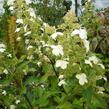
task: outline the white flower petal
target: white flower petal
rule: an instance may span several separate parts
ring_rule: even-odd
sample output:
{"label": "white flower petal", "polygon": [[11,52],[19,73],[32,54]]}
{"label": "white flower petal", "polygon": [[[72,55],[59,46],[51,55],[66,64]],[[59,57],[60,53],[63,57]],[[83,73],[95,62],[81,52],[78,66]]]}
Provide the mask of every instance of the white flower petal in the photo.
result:
{"label": "white flower petal", "polygon": [[81,74],[77,74],[76,77],[79,81],[80,86],[81,85],[85,85],[83,84],[88,83],[87,77],[86,74],[82,73]]}
{"label": "white flower petal", "polygon": [[23,24],[23,19],[18,19],[17,18],[16,23],[21,24]]}
{"label": "white flower petal", "polygon": [[28,10],[30,14],[31,17],[36,18],[36,16],[35,12],[33,8],[29,8]]}
{"label": "white flower petal", "polygon": [[15,109],[17,107],[14,105],[10,105],[10,109]]}
{"label": "white flower petal", "polygon": [[61,86],[66,84],[65,80],[64,79],[62,80],[58,83],[58,86]]}
{"label": "white flower petal", "polygon": [[62,69],[66,69],[67,67],[68,62],[63,60],[57,60],[55,65],[58,69],[60,67]]}
{"label": "white flower petal", "polygon": [[9,73],[7,69],[4,69],[3,73],[8,74]]}
{"label": "white flower petal", "polygon": [[79,34],[79,30],[77,29],[76,29],[71,33],[71,37],[72,36]]}
{"label": "white flower petal", "polygon": [[87,33],[86,29],[81,29],[80,27],[80,31],[79,34],[80,38],[86,40],[87,38]]}
{"label": "white flower petal", "polygon": [[31,34],[31,31],[29,31],[25,33],[24,36],[27,36]]}
{"label": "white flower petal", "polygon": [[16,28],[15,32],[19,32],[21,29],[22,28]]}
{"label": "white flower petal", "polygon": [[90,42],[87,40],[83,40],[84,45],[86,49],[86,52],[88,52],[90,48],[89,46]]}
{"label": "white flower petal", "polygon": [[61,32],[55,32],[57,33],[53,33],[50,37],[54,40],[56,40],[57,36],[61,36],[65,35]]}
{"label": "white flower petal", "polygon": [[63,79],[64,77],[64,75],[59,75],[59,79]]}
{"label": "white flower petal", "polygon": [[53,45],[51,46],[53,55],[57,56],[62,55],[63,57],[64,54],[62,45]]}

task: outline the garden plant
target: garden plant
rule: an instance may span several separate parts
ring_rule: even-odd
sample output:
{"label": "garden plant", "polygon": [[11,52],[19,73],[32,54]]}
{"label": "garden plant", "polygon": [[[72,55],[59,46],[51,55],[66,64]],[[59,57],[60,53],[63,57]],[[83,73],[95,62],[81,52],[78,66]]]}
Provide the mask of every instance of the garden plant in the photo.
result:
{"label": "garden plant", "polygon": [[[94,29],[97,34],[97,30],[95,24],[83,21],[88,17],[92,15],[87,12],[82,16],[80,22],[78,20],[74,12],[70,10],[66,13],[60,12],[61,17],[57,15],[61,22],[55,22],[50,18],[51,22],[46,18],[42,10],[40,15],[40,7],[38,11],[34,4],[31,0],[8,0],[4,2],[5,13],[1,16],[0,21],[0,25],[2,25],[0,29],[0,109],[108,109],[108,93],[109,89],[108,82],[106,75],[107,71],[106,70],[105,65],[103,65],[103,59],[98,55],[97,55],[96,51],[91,49],[91,42],[92,34],[90,29]],[[89,6],[92,2],[87,1],[85,6]],[[94,17],[94,21],[97,23],[98,19]],[[49,0],[43,0],[46,2]],[[52,16],[52,13],[49,14]]]}

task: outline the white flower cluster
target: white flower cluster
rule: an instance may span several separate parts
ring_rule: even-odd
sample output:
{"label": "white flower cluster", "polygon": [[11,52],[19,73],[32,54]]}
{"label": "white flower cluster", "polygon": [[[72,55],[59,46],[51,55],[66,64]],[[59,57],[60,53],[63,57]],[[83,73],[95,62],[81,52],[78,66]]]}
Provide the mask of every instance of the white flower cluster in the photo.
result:
{"label": "white flower cluster", "polygon": [[98,65],[103,69],[105,69],[104,65],[100,63],[99,59],[94,55],[90,56],[89,58],[85,60],[85,64],[89,64],[92,68],[94,64],[97,65]]}
{"label": "white flower cluster", "polygon": [[64,54],[62,45],[51,45],[53,55],[58,56],[62,55],[63,57]]}
{"label": "white flower cluster", "polygon": [[1,43],[0,46],[0,51],[2,54],[5,50],[6,52],[6,46],[5,45]]}
{"label": "white flower cluster", "polygon": [[59,77],[59,81],[58,86],[66,85],[65,78],[64,80],[64,75],[60,75]]}
{"label": "white flower cluster", "polygon": [[89,49],[89,44],[90,44],[88,40],[87,39],[87,32],[85,28],[81,28],[79,29],[75,29],[71,34],[71,36],[78,35],[79,35],[79,36],[83,42],[86,49],[86,52],[88,52],[90,48]]}
{"label": "white flower cluster", "polygon": [[67,67],[68,62],[64,60],[57,60],[55,66],[55,67],[63,69],[66,69]]}
{"label": "white flower cluster", "polygon": [[50,37],[54,40],[56,40],[57,36],[61,36],[65,35],[61,32],[57,32],[53,33]]}
{"label": "white flower cluster", "polygon": [[79,81],[80,86],[81,85],[85,85],[83,84],[88,83],[87,77],[85,73],[80,73],[82,74],[77,74],[76,77]]}

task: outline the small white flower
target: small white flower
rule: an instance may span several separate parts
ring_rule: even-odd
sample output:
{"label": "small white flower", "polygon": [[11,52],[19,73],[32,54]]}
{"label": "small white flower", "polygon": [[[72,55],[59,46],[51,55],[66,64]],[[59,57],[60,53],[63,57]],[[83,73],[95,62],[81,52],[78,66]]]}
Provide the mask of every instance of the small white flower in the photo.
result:
{"label": "small white flower", "polygon": [[19,32],[21,29],[22,28],[16,28],[15,32]]}
{"label": "small white flower", "polygon": [[64,54],[62,45],[53,45],[51,46],[53,55],[57,56],[62,55],[63,57]]}
{"label": "small white flower", "polygon": [[43,63],[40,62],[38,62],[37,65],[39,66]]}
{"label": "small white flower", "polygon": [[67,67],[68,62],[63,60],[57,60],[55,65],[58,69],[60,67],[62,69],[66,69]]}
{"label": "small white flower", "polygon": [[28,5],[32,3],[32,1],[30,0],[25,0],[26,4]]}
{"label": "small white flower", "polygon": [[2,53],[6,50],[6,46],[4,44],[0,44],[0,52]]}
{"label": "small white flower", "polygon": [[4,44],[0,44],[0,48],[5,48],[6,46]]}
{"label": "small white flower", "polygon": [[23,24],[23,19],[18,19],[17,18],[16,23],[21,24]]}
{"label": "small white flower", "polygon": [[90,48],[89,46],[90,42],[87,40],[83,40],[84,45],[86,49],[86,52],[88,52]]}
{"label": "small white flower", "polygon": [[13,11],[14,9],[13,5],[12,7],[11,5],[9,8],[10,11]]}
{"label": "small white flower", "polygon": [[8,54],[7,57],[12,58],[12,54]]}
{"label": "small white flower", "polygon": [[105,93],[104,92],[102,92],[106,90],[102,87],[98,87],[100,86],[96,87],[98,88],[98,92],[96,93],[101,94]]}
{"label": "small white flower", "polygon": [[32,44],[31,46],[30,44],[27,48],[27,50],[29,50],[33,48]]}
{"label": "small white flower", "polygon": [[25,40],[25,44],[29,44],[29,41],[31,40],[27,39]]}
{"label": "small white flower", "polygon": [[90,60],[85,60],[85,64],[89,64],[92,68],[93,66]]}
{"label": "small white flower", "polygon": [[27,30],[28,25],[25,25],[24,28],[25,33]]}
{"label": "small white flower", "polygon": [[64,78],[64,75],[60,75],[59,78],[60,80]]}
{"label": "small white flower", "polygon": [[17,107],[14,105],[10,105],[10,109],[15,109]]}
{"label": "small white flower", "polygon": [[89,57],[89,61],[93,62],[94,64],[98,64],[99,61],[97,57],[93,55],[94,56]]}
{"label": "small white flower", "polygon": [[20,100],[16,100],[15,103],[18,104],[20,103]]}
{"label": "small white flower", "polygon": [[60,81],[59,80],[58,86],[66,85],[66,83],[64,79]]}
{"label": "small white flower", "polygon": [[16,41],[21,41],[21,37],[17,37]]}
{"label": "small white flower", "polygon": [[48,24],[44,22],[43,25],[45,28],[49,25]]}
{"label": "small white flower", "polygon": [[76,29],[71,33],[71,37],[72,36],[79,34],[79,30],[77,29]]}
{"label": "small white flower", "polygon": [[83,84],[88,83],[87,77],[86,74],[82,73],[81,74],[77,74],[76,77],[79,81],[80,86],[81,85],[85,85]]}
{"label": "small white flower", "polygon": [[27,36],[31,34],[31,31],[29,31],[25,33],[24,36]]}
{"label": "small white flower", "polygon": [[93,55],[94,56],[89,57],[89,59],[87,60],[85,60],[85,64],[89,64],[92,68],[93,66],[93,64],[98,64],[99,61],[97,57]]}
{"label": "small white flower", "polygon": [[71,36],[78,35],[79,35],[79,36],[82,40],[86,40],[87,38],[87,33],[86,29],[79,28],[81,29],[75,29],[71,34]]}
{"label": "small white flower", "polygon": [[8,74],[9,73],[7,69],[4,69],[3,73]]}
{"label": "small white flower", "polygon": [[53,33],[50,37],[54,40],[56,40],[57,36],[61,36],[65,35],[61,32],[57,32]]}
{"label": "small white flower", "polygon": [[100,63],[101,64],[97,64],[103,69],[105,69],[105,66],[104,65]]}
{"label": "small white flower", "polygon": [[35,12],[33,8],[29,8],[28,10],[30,14],[31,17],[36,18],[36,16]]}
{"label": "small white flower", "polygon": [[7,93],[4,89],[2,92],[2,95],[6,96]]}
{"label": "small white flower", "polygon": [[43,84],[40,85],[42,86],[40,87],[45,88],[45,85]]}

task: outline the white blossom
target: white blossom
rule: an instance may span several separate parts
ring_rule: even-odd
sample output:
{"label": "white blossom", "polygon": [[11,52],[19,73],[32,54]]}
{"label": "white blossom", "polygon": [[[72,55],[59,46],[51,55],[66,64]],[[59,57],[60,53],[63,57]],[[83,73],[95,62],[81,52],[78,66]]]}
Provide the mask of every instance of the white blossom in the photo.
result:
{"label": "white blossom", "polygon": [[14,105],[10,105],[10,109],[16,109],[16,106]]}
{"label": "white blossom", "polygon": [[87,40],[83,40],[84,45],[86,49],[86,52],[88,52],[90,48],[89,46],[90,42]]}
{"label": "white blossom", "polygon": [[93,55],[94,56],[89,57],[88,60],[85,60],[85,64],[89,64],[92,68],[93,66],[93,64],[98,64],[99,61],[97,57]]}
{"label": "white blossom", "polygon": [[37,62],[37,65],[40,66],[41,66],[42,63],[41,62]]}
{"label": "white blossom", "polygon": [[29,44],[29,41],[31,40],[27,39],[25,40],[25,44]]}
{"label": "white blossom", "polygon": [[62,69],[66,69],[67,67],[68,62],[63,60],[57,60],[55,65],[58,69],[60,67]]}
{"label": "white blossom", "polygon": [[59,75],[59,79],[63,79],[64,77],[64,75]]}
{"label": "white blossom", "polygon": [[8,54],[7,57],[12,58],[12,54]]}
{"label": "white blossom", "polygon": [[86,49],[86,52],[88,52],[90,48],[89,45],[90,43],[87,39],[87,32],[85,28],[84,29],[80,28],[81,29],[75,29],[71,34],[72,36],[76,35],[80,35],[79,36],[82,40]]}
{"label": "white blossom", "polygon": [[95,64],[97,64],[99,61],[97,57],[93,55],[94,56],[89,57],[89,60]]}
{"label": "white blossom", "polygon": [[50,37],[54,40],[56,40],[57,36],[61,36],[65,35],[61,32],[57,32],[53,33]]}
{"label": "white blossom", "polygon": [[21,41],[21,37],[17,37],[16,41]]}
{"label": "white blossom", "polygon": [[17,19],[16,22],[18,24],[23,24],[23,19]]}
{"label": "white blossom", "polygon": [[27,48],[27,50],[29,50],[33,48],[32,44],[31,46],[30,44]]}
{"label": "white blossom", "polygon": [[22,28],[16,28],[15,32],[19,32],[21,29]]}
{"label": "white blossom", "polygon": [[81,85],[85,85],[83,84],[88,83],[87,77],[86,74],[82,73],[81,74],[77,74],[76,77],[79,81],[80,86]]}
{"label": "white blossom", "polygon": [[27,26],[29,25],[25,25],[24,28],[25,33],[27,30]]}
{"label": "white blossom", "polygon": [[65,80],[64,79],[60,81],[59,80],[58,86],[61,86],[66,84]]}
{"label": "white blossom", "polygon": [[105,66],[104,65],[100,63],[101,64],[97,64],[103,69],[105,69]]}
{"label": "white blossom", "polygon": [[105,93],[104,92],[102,92],[106,90],[102,87],[98,86],[97,89],[98,87],[98,92],[96,93],[101,94]]}
{"label": "white blossom", "polygon": [[4,69],[3,73],[8,74],[9,73],[7,69]]}
{"label": "white blossom", "polygon": [[84,40],[88,39],[87,38],[87,32],[85,28],[84,29],[80,28],[81,29],[75,29],[71,34],[72,36],[77,35],[79,35],[80,38]]}
{"label": "white blossom", "polygon": [[25,0],[26,4],[28,5],[32,3],[32,1],[30,0]]}
{"label": "white blossom", "polygon": [[13,11],[14,9],[13,5],[12,7],[11,5],[9,8],[10,11]]}
{"label": "white blossom", "polygon": [[6,96],[7,93],[4,89],[2,92],[2,95]]}
{"label": "white blossom", "polygon": [[31,31],[29,31],[25,33],[24,36],[27,36],[31,34]]}
{"label": "white blossom", "polygon": [[36,16],[35,12],[33,8],[29,8],[28,10],[30,14],[31,17],[36,18]]}
{"label": "white blossom", "polygon": [[53,45],[51,46],[53,55],[57,56],[62,55],[64,55],[63,49],[62,45]]}
{"label": "white blossom", "polygon": [[0,52],[2,53],[6,50],[6,46],[4,44],[0,44]]}
{"label": "white blossom", "polygon": [[92,68],[93,66],[90,60],[85,60],[85,64],[89,64]]}
{"label": "white blossom", "polygon": [[18,104],[20,103],[20,100],[16,100],[15,103]]}

